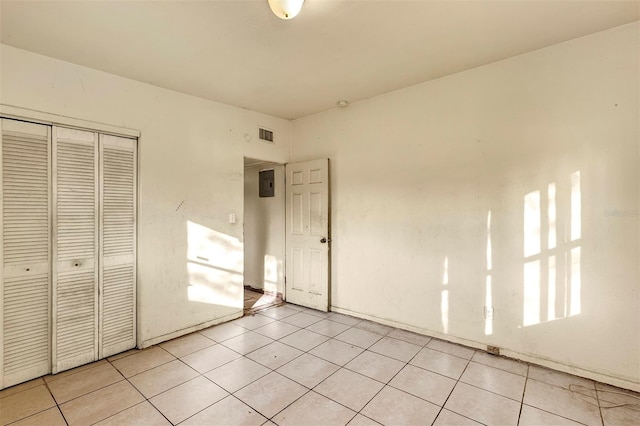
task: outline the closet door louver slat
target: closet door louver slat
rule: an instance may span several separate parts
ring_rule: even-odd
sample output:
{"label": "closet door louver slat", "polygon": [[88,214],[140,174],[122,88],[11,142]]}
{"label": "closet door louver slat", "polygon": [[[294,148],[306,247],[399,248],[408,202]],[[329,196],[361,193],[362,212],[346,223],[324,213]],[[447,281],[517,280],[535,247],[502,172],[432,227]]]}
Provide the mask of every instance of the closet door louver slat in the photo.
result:
{"label": "closet door louver slat", "polygon": [[98,356],[98,191],[98,142],[96,133],[56,127],[54,133],[53,155],[54,161],[53,176],[54,207],[55,211],[53,229],[54,250],[53,273],[53,305],[54,313],[53,352],[53,371],[58,372],[96,360]]}
{"label": "closet door louver slat", "polygon": [[50,367],[50,298],[50,179],[50,127],[6,119],[1,119],[1,156],[2,218],[0,222],[2,238],[1,250],[0,314],[0,389],[49,373]]}
{"label": "closet door louver slat", "polygon": [[101,183],[102,183],[100,216],[101,252],[100,282],[102,287],[101,310],[101,334],[100,357],[106,357],[135,346],[136,337],[135,322],[135,313],[136,301],[135,286],[136,272],[135,268],[136,252],[136,145],[134,140],[107,135],[100,135]]}

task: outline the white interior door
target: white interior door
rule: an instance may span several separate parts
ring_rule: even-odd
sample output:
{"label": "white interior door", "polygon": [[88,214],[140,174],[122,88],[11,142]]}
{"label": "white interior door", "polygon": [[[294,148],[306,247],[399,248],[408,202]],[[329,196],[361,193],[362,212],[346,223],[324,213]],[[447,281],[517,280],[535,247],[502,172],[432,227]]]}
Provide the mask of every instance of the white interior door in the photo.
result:
{"label": "white interior door", "polygon": [[100,181],[102,185],[100,209],[100,295],[100,358],[107,357],[135,346],[136,334],[135,326],[136,290],[136,147],[135,140],[100,134]]}
{"label": "white interior door", "polygon": [[53,236],[53,373],[61,371],[96,360],[98,356],[98,172],[98,133],[65,128],[53,127],[53,189],[54,201]]}
{"label": "white interior door", "polygon": [[327,312],[329,305],[329,179],[328,158],[304,162],[286,164],[286,291],[285,297],[288,302]]}
{"label": "white interior door", "polygon": [[0,389],[46,374],[50,371],[50,260],[50,127],[0,118],[1,163],[2,217],[0,221],[2,240],[0,247],[1,256],[0,293]]}

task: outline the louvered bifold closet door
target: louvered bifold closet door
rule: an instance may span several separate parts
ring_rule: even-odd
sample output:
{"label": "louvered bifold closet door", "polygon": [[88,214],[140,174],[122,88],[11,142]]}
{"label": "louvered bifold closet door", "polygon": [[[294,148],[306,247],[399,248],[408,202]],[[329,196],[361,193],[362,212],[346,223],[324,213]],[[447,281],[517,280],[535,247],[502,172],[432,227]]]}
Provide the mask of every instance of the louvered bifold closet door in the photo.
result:
{"label": "louvered bifold closet door", "polygon": [[101,336],[100,357],[103,358],[134,347],[136,342],[135,318],[136,306],[136,165],[136,140],[100,134],[100,180],[102,185],[101,192],[100,224],[101,258],[100,269],[101,297],[100,332]]}
{"label": "louvered bifold closet door", "polygon": [[53,184],[54,204],[53,237],[53,369],[54,373],[96,360],[98,356],[98,141],[97,133],[65,128],[53,127]]}
{"label": "louvered bifold closet door", "polygon": [[46,374],[50,371],[50,195],[50,127],[1,118],[1,160],[2,216],[0,223],[2,238],[1,251],[0,302],[0,389]]}

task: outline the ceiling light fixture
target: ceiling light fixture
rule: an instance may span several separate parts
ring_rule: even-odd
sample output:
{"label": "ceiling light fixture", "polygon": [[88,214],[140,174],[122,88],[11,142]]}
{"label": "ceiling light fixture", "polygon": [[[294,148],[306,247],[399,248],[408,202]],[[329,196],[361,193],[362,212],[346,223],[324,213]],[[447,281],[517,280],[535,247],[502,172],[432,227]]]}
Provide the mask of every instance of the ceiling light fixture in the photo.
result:
{"label": "ceiling light fixture", "polygon": [[291,19],[298,15],[302,7],[304,0],[268,0],[269,5],[273,13],[278,17],[286,20]]}

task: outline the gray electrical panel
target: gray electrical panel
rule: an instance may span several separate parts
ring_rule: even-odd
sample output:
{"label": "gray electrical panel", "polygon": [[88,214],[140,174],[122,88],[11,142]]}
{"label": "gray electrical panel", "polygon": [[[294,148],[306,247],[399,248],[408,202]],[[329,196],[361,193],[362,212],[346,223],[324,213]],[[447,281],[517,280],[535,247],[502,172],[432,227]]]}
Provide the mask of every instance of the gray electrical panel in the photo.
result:
{"label": "gray electrical panel", "polygon": [[259,172],[259,197],[274,197],[275,195],[274,172],[273,168],[270,170],[264,170]]}

